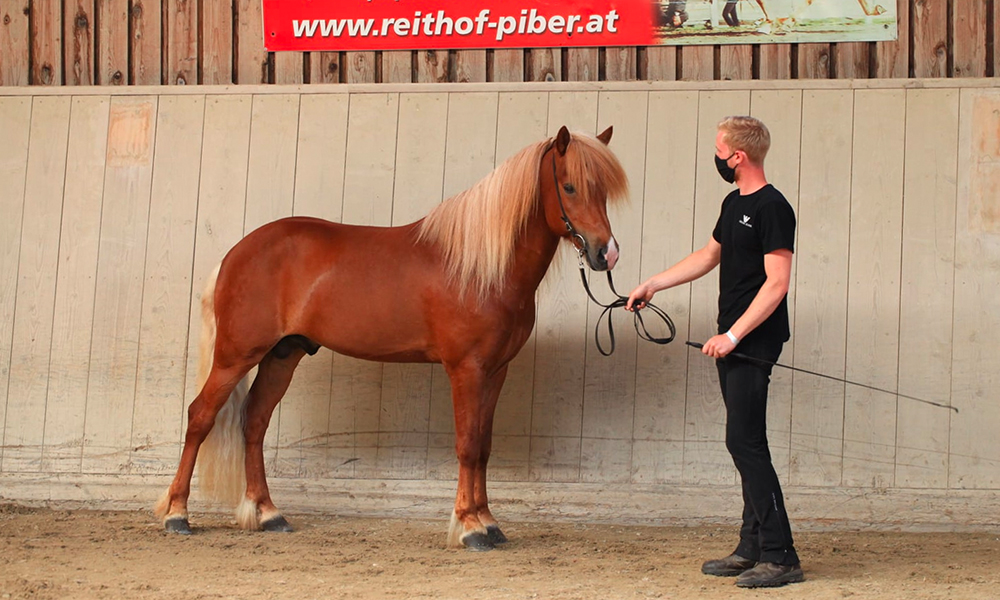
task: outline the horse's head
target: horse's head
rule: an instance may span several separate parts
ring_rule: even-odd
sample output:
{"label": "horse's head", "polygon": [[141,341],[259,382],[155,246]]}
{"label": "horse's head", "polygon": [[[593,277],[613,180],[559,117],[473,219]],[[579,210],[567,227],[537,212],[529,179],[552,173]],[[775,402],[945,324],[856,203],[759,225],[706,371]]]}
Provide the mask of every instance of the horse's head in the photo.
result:
{"label": "horse's head", "polygon": [[612,269],[617,261],[619,252],[612,232],[607,213],[608,202],[626,198],[628,191],[627,177],[620,163],[607,146],[612,134],[611,126],[596,137],[571,133],[563,126],[542,158],[541,169],[541,192],[546,220],[550,229],[559,236],[569,238],[585,257],[591,269],[602,271]]}

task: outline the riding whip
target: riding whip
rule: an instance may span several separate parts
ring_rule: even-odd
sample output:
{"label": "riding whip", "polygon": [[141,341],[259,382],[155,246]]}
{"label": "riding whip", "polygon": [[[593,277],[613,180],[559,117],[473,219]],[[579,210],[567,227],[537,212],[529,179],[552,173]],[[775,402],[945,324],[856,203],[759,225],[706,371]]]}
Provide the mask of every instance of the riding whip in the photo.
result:
{"label": "riding whip", "polygon": [[[899,397],[946,409],[952,410],[957,413],[960,411],[956,407],[880,388],[804,369],[762,359],[735,352],[731,352],[726,356],[731,356],[764,365],[775,366],[816,376],[872,390],[890,394]],[[686,345],[699,349],[703,348],[703,344],[687,340]]]}

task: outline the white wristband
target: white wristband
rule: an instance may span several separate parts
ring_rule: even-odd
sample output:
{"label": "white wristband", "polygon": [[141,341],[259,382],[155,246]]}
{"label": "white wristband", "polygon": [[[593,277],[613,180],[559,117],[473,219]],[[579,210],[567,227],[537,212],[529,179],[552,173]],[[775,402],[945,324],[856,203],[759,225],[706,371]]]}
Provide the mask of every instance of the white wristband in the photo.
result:
{"label": "white wristband", "polygon": [[738,339],[730,330],[725,332],[725,334],[734,345],[738,345],[739,341],[739,337]]}

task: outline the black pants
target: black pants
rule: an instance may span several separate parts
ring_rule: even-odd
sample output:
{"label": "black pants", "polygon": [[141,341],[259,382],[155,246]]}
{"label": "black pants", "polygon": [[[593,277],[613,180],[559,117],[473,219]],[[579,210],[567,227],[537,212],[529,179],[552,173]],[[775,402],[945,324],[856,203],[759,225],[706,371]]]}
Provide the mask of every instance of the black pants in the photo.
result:
{"label": "black pants", "polygon": [[[785,565],[794,565],[800,563],[794,548],[789,522],[785,509],[782,491],[772,463],[766,436],[766,418],[767,396],[771,366],[731,357],[716,361],[721,388],[727,412],[726,433],[726,444],[741,478],[744,504],[740,541],[735,553],[745,558]],[[737,347],[736,352],[774,362],[780,354],[782,343],[755,340],[750,336]]]}
{"label": "black pants", "polygon": [[727,0],[726,5],[723,10],[722,15],[726,23],[731,26],[739,26],[740,22],[737,15],[737,4],[738,0]]}

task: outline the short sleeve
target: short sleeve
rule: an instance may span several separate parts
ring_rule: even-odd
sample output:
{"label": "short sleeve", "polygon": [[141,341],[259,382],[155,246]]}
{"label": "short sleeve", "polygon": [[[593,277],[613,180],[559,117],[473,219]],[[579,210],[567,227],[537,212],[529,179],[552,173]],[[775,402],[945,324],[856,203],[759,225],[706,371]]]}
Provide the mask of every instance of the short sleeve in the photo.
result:
{"label": "short sleeve", "polygon": [[795,229],[796,222],[794,213],[789,203],[782,198],[781,200],[767,203],[760,208],[757,221],[758,226],[757,230],[760,238],[763,253],[767,254],[782,249],[787,249],[794,252]]}

